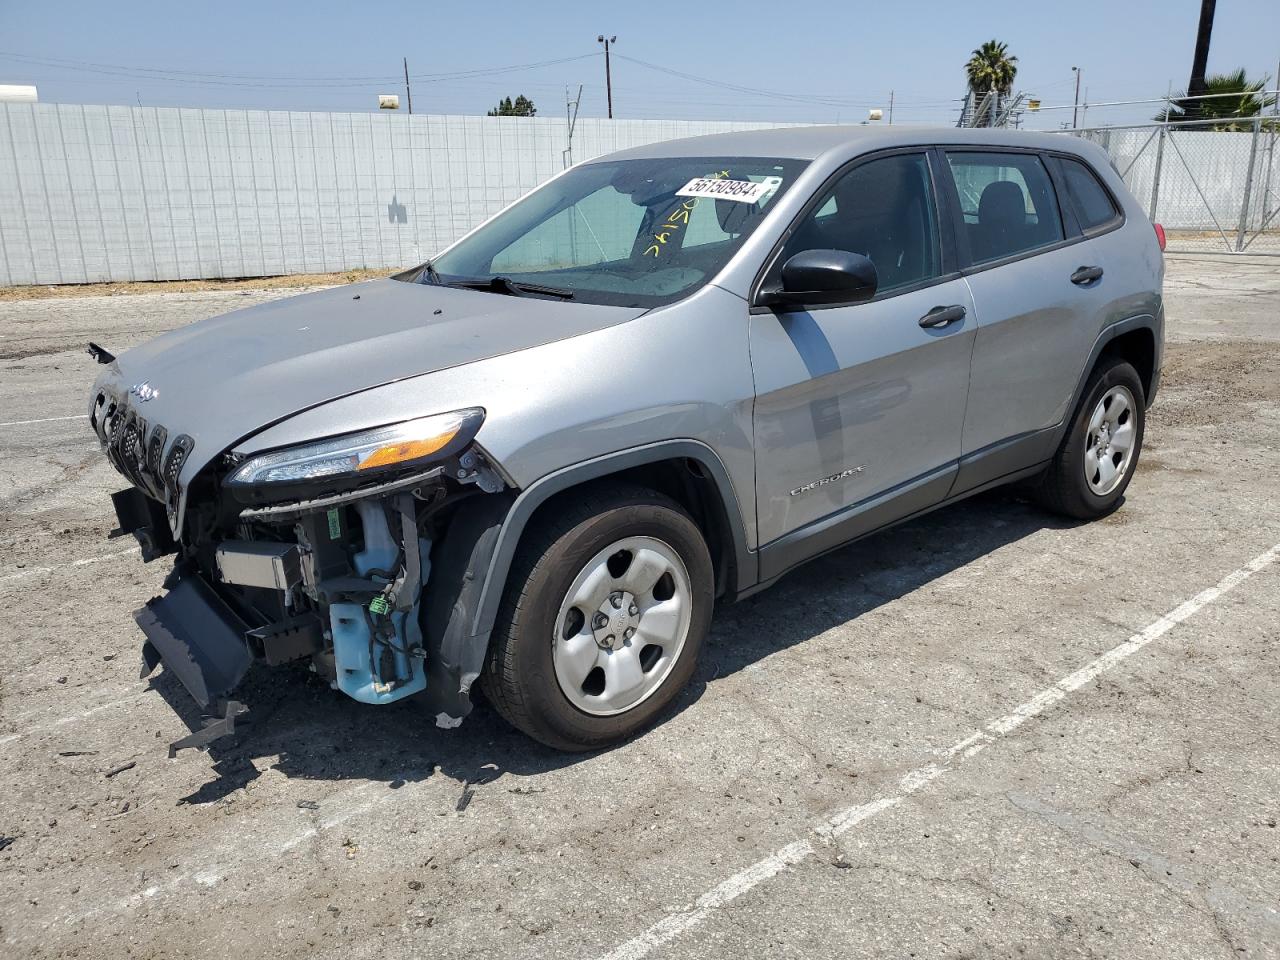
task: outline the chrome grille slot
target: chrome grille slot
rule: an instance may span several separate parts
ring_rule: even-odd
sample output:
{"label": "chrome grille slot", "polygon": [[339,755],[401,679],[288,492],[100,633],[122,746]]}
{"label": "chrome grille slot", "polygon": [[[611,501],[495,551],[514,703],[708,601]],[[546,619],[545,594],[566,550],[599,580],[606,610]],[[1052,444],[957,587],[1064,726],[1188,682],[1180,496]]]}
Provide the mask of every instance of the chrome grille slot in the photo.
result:
{"label": "chrome grille slot", "polygon": [[164,492],[166,506],[171,513],[176,513],[181,491],[179,479],[183,465],[194,447],[194,441],[190,436],[183,434],[174,439],[164,465],[163,473],[157,480]]}
{"label": "chrome grille slot", "polygon": [[147,443],[146,468],[151,477],[156,480],[158,486],[162,486],[162,461],[163,453],[167,439],[167,430],[162,426],[155,426]]}
{"label": "chrome grille slot", "polygon": [[110,400],[107,404],[103,420],[102,437],[109,449],[114,447],[116,435],[118,428],[118,405],[114,400]]}
{"label": "chrome grille slot", "polygon": [[145,490],[147,485],[142,472],[143,462],[143,438],[147,427],[146,422],[131,411],[120,433],[119,444],[120,461],[127,477],[137,485]]}
{"label": "chrome grille slot", "polygon": [[104,414],[108,412],[110,404],[109,398],[105,393],[99,392],[96,397],[90,415],[90,422],[91,426],[97,435],[102,439],[103,431],[103,424]]}
{"label": "chrome grille slot", "polygon": [[164,467],[163,481],[167,487],[176,487],[181,469],[194,446],[192,438],[186,435],[180,435],[174,441]]}

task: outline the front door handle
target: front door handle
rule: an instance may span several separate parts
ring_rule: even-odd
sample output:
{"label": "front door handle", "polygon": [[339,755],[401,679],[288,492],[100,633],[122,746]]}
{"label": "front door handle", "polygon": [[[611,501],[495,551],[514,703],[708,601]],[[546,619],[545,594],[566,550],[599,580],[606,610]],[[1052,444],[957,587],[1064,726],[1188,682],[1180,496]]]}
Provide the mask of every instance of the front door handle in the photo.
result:
{"label": "front door handle", "polygon": [[1101,278],[1104,272],[1102,267],[1097,266],[1080,266],[1071,276],[1071,283],[1078,285],[1087,285]]}
{"label": "front door handle", "polygon": [[966,315],[966,308],[961,305],[935,307],[919,319],[919,326],[926,328],[935,328],[942,327],[957,321],[963,320]]}

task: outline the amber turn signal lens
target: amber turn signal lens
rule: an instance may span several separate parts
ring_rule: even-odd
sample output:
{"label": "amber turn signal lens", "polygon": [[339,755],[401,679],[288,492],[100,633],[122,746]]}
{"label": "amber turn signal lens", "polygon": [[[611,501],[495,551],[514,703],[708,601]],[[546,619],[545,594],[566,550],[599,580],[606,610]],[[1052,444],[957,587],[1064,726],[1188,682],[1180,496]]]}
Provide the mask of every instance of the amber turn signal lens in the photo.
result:
{"label": "amber turn signal lens", "polygon": [[377,468],[420,459],[430,455],[446,446],[457,433],[457,428],[433,437],[415,439],[386,445],[376,449],[359,462],[356,469],[360,471]]}

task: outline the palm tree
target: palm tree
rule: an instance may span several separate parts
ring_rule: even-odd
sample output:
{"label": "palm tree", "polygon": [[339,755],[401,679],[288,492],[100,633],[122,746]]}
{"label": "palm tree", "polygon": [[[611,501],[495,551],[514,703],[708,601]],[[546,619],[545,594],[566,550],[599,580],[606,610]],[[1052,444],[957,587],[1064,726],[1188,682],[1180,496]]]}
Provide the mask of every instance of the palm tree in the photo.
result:
{"label": "palm tree", "polygon": [[1153,118],[1158,121],[1175,124],[1184,123],[1189,120],[1213,120],[1217,122],[1198,127],[1222,131],[1251,129],[1252,125],[1249,121],[1276,103],[1275,95],[1264,93],[1271,78],[1252,81],[1248,79],[1245,69],[1241,68],[1230,73],[1210,76],[1203,80],[1203,95],[1217,95],[1205,100],[1186,100],[1187,94],[1179,94],[1173,98],[1170,108],[1159,113]]}
{"label": "palm tree", "polygon": [[974,51],[965,68],[970,89],[979,96],[986,94],[993,88],[1002,96],[1006,96],[1011,92],[1017,71],[1017,57],[1008,53],[1007,44],[993,40],[984,43]]}

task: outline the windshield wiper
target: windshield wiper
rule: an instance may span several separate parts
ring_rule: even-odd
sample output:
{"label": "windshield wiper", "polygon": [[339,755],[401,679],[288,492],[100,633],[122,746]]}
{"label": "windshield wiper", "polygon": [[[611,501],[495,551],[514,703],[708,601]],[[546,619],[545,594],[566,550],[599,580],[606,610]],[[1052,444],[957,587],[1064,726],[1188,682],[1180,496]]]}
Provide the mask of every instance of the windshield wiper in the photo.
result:
{"label": "windshield wiper", "polygon": [[496,275],[490,278],[458,279],[449,281],[449,285],[515,296],[539,295],[568,300],[575,298],[576,293],[571,289],[517,281],[503,275]]}
{"label": "windshield wiper", "polygon": [[438,285],[444,285],[444,281],[438,271],[429,259],[423,266],[423,273],[431,283]]}

